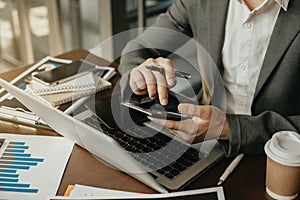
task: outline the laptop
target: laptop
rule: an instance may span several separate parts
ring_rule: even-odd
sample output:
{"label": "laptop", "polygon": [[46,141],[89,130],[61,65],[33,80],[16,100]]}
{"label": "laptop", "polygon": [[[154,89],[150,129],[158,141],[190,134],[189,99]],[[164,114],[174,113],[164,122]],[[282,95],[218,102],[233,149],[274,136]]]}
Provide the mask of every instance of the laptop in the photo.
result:
{"label": "laptop", "polygon": [[[224,154],[222,150],[216,141],[209,141],[195,145],[188,144],[169,133],[166,129],[151,122],[147,121],[147,117],[127,107],[121,107],[119,96],[114,96],[86,103],[86,109],[77,113],[72,117],[44,103],[16,87],[0,79],[0,83],[5,89],[48,124],[55,131],[68,138],[89,151],[96,156],[137,179],[161,193],[165,193],[169,190],[179,190],[185,186],[215,163],[222,158]],[[201,151],[203,145],[213,146],[210,152]]]}

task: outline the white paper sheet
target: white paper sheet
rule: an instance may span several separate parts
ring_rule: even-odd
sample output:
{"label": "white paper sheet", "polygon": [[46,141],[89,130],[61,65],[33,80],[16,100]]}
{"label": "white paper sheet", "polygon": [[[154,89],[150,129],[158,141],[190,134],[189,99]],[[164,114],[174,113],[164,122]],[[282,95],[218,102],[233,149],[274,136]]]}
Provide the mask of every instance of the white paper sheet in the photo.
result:
{"label": "white paper sheet", "polygon": [[[56,194],[58,188],[67,163],[73,148],[74,143],[63,137],[43,136],[22,135],[14,134],[8,134],[0,133],[0,138],[5,139],[4,143],[0,149],[0,199],[12,200],[44,200]],[[17,167],[25,168],[23,169],[13,169]]]}
{"label": "white paper sheet", "polygon": [[105,196],[114,197],[121,197],[119,196],[126,197],[126,196],[130,197],[138,195],[144,195],[138,193],[128,192],[117,190],[106,189],[88,186],[77,184],[76,184],[71,192],[69,197],[77,198],[79,197],[83,198],[88,197],[107,197]]}
{"label": "white paper sheet", "polygon": [[175,196],[176,197],[180,197],[184,196],[184,199],[187,200],[201,199],[201,197],[211,200],[225,200],[224,192],[222,187],[216,187],[201,189],[186,191],[169,193],[165,194],[146,194],[127,192],[122,191],[105,189],[80,185],[75,185],[75,186],[69,197],[58,196],[48,199],[51,200],[77,200],[81,199],[82,200],[87,199],[91,200],[110,199],[157,199],[170,200],[168,199],[176,200]]}

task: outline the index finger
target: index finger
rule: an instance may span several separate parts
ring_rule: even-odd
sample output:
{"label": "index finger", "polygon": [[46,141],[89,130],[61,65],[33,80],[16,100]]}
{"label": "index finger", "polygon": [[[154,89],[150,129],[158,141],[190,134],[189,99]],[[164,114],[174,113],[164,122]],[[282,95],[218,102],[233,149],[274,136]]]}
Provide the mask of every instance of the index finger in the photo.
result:
{"label": "index finger", "polygon": [[164,68],[164,69],[166,80],[169,87],[172,87],[176,85],[176,80],[174,71],[174,67],[172,61],[170,59],[159,57],[161,58],[157,58],[156,61],[160,64],[158,65]]}

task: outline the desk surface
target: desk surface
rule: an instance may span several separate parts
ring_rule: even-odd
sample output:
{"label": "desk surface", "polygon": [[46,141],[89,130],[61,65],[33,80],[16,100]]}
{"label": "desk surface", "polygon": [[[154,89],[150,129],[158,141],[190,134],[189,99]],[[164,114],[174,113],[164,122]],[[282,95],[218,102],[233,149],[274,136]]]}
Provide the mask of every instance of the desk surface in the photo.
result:
{"label": "desk surface", "polygon": [[[63,177],[57,194],[62,195],[69,184],[81,184],[105,188],[148,193],[157,193],[147,186],[128,175],[112,168],[98,161],[88,152],[84,149],[76,145],[74,148]],[[266,160],[265,156],[252,156],[246,155],[234,171],[224,183],[223,187],[226,199],[232,200],[249,199],[260,199],[258,200],[266,199],[264,182],[265,178],[265,164]],[[224,158],[219,163],[212,167],[206,172],[193,181],[185,190],[192,189],[197,189],[216,186],[218,179],[232,160]],[[0,120],[0,132],[7,133],[12,133],[38,135],[57,135],[57,133],[41,129],[26,126]],[[99,64],[107,64],[107,61],[88,54],[88,52],[84,50],[77,50],[60,55],[59,58],[72,59],[74,60],[82,58],[86,58],[90,61]],[[13,78],[30,66],[26,66],[0,75],[0,77],[10,81]],[[111,82],[116,82],[119,77],[115,77]],[[108,90],[103,94],[109,94],[112,90]]]}

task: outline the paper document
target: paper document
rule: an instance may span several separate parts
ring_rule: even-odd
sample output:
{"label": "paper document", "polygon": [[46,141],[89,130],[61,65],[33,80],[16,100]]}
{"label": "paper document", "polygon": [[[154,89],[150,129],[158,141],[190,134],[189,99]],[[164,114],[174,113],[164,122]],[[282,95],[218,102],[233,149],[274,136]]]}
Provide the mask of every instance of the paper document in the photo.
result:
{"label": "paper document", "polygon": [[1,141],[4,141],[0,148],[0,199],[12,200],[44,200],[51,196],[55,195],[59,186],[61,179],[70,155],[72,151],[74,143],[63,137],[45,136],[37,136],[0,133],[0,137]]}
{"label": "paper document", "polygon": [[63,200],[94,199],[94,200],[101,199],[151,199],[174,200],[183,200],[181,199],[188,200],[202,199],[211,200],[225,200],[224,192],[222,187],[217,187],[201,189],[186,191],[169,193],[165,194],[145,194],[129,192],[114,190],[99,188],[80,185],[75,185],[75,186],[69,197],[57,196],[58,197],[49,198],[49,200]]}
{"label": "paper document", "polygon": [[128,192],[117,190],[113,190],[100,188],[87,186],[83,185],[76,184],[71,192],[69,197],[77,198],[80,197],[82,198],[87,197],[127,197],[125,196],[131,197],[137,195],[144,195],[139,193]]}

